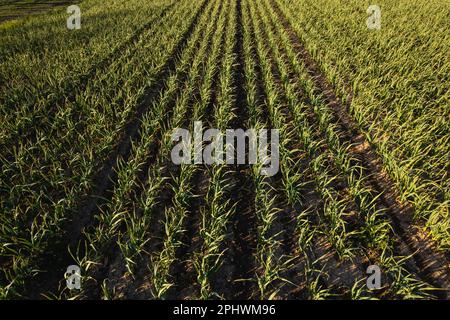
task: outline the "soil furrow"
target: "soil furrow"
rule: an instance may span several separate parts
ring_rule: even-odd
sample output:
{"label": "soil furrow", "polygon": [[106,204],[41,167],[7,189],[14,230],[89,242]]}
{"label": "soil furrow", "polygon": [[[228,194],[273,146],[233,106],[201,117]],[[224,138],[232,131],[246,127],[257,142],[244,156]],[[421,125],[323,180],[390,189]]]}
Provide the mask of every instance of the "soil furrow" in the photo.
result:
{"label": "soil furrow", "polygon": [[[249,281],[245,280],[251,279],[254,267],[251,259],[253,250],[256,246],[254,236],[256,233],[255,215],[252,209],[251,203],[253,203],[254,195],[252,191],[252,184],[249,178],[249,173],[252,168],[248,165],[235,165],[232,174],[233,186],[230,197],[232,202],[237,204],[235,213],[231,218],[232,241],[230,245],[230,251],[232,262],[234,265],[232,279],[232,290],[228,289],[231,294],[228,298],[237,299],[243,299],[251,297],[253,289]],[[236,41],[234,45],[234,52],[236,60],[233,83],[235,90],[235,101],[236,115],[234,119],[231,123],[232,128],[247,130],[246,125],[248,117],[246,103],[244,61],[243,39],[242,4],[242,0],[237,0],[236,13]],[[248,150],[246,147],[246,159],[248,156]]]}
{"label": "soil furrow", "polygon": [[[202,214],[201,210],[205,205],[205,201],[209,184],[209,177],[206,173],[206,167],[200,165],[197,169],[192,181],[194,198],[190,207],[188,216],[186,218],[185,226],[185,231],[181,240],[182,244],[177,253],[178,258],[175,263],[171,268],[174,276],[174,286],[167,292],[167,299],[185,299],[194,298],[198,292],[194,267],[192,263],[192,255],[201,248],[201,241],[198,233],[200,229],[201,219]],[[211,110],[216,100],[214,93],[218,90],[217,86],[219,77],[217,75],[219,70],[215,67],[213,78],[210,89],[211,93],[209,102],[205,107],[204,114],[199,114],[200,119],[191,118],[191,124],[195,121],[202,121],[212,125],[214,121]],[[223,2],[220,2],[220,6],[212,30],[217,30],[217,25],[219,21],[219,17],[222,11]],[[220,36],[220,41],[219,50],[223,50],[225,42],[225,30]],[[197,99],[201,97],[198,89],[193,99],[193,104],[197,104]],[[208,66],[204,66],[201,78],[202,80],[206,75]],[[208,46],[211,47],[215,33],[211,36]],[[192,110],[192,114],[195,115],[197,110]],[[189,126],[190,122],[186,121],[185,125]]]}

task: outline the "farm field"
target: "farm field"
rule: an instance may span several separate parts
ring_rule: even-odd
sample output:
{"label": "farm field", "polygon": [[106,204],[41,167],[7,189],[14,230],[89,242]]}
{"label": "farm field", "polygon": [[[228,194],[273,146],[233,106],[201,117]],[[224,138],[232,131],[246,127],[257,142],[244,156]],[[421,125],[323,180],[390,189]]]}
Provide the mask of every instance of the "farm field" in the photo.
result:
{"label": "farm field", "polygon": [[60,6],[69,5],[72,3],[62,0],[0,0],[0,22],[18,19],[29,15],[41,13],[47,11],[51,9]]}
{"label": "farm field", "polygon": [[[68,30],[66,5],[24,17],[14,13],[19,3],[4,0],[0,17],[16,17],[0,24],[0,299],[449,299],[450,281],[450,64],[449,1],[378,0],[382,19],[379,31],[366,26],[368,1],[288,0],[87,0],[74,2],[81,10],[81,29]],[[279,133],[279,172],[264,176],[261,164],[215,163],[175,164],[172,157],[174,128],[185,128],[193,132],[200,120],[204,129],[276,129]],[[81,288],[69,290],[64,276],[70,265],[81,269]],[[367,288],[367,267],[377,265],[381,272],[381,288]]]}

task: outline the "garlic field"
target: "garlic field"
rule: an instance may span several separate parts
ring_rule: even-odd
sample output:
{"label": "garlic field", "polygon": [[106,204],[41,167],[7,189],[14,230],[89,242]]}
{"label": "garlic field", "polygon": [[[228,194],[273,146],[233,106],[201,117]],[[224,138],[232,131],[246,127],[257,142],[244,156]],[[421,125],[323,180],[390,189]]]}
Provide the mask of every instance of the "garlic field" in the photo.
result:
{"label": "garlic field", "polygon": [[[450,3],[446,1],[377,0],[381,16],[378,28],[370,28],[369,2],[327,0],[87,0],[76,3],[81,13],[81,27],[69,30],[65,6],[0,24],[0,299],[448,299],[450,286],[450,160],[450,36],[449,29]],[[271,137],[270,150],[277,155],[277,174],[265,175],[262,162],[230,161],[179,163],[173,162],[174,130],[181,127],[193,132],[200,120],[204,129],[232,130],[277,130],[279,141]],[[381,283],[375,288],[368,286],[369,268],[381,271]],[[68,267],[76,267],[80,286],[70,287]],[[200,134],[200,148],[208,146],[210,141]],[[250,146],[240,151],[250,160]]]}

